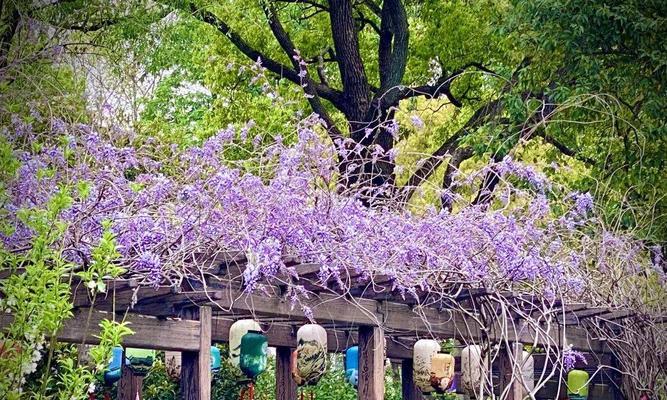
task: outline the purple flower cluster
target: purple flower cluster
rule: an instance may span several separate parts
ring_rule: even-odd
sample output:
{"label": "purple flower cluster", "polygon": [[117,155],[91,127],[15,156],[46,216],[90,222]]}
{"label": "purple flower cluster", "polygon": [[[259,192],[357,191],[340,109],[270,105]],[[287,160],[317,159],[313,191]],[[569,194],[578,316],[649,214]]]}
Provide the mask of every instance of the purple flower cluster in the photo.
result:
{"label": "purple flower cluster", "polygon": [[[636,252],[620,262],[614,249],[631,247],[626,239],[607,233],[609,239],[600,241],[577,230],[566,230],[551,216],[548,198],[539,194],[522,205],[495,211],[471,207],[455,213],[431,210],[419,215],[397,208],[367,208],[356,197],[339,194],[334,188],[341,172],[335,162],[349,154],[365,154],[377,158],[388,157],[380,146],[365,150],[346,140],[331,145],[322,140],[320,119],[312,114],[297,125],[297,143],[288,147],[279,140],[257,150],[255,174],[233,166],[221,156],[225,149],[254,126],[250,123],[238,130],[229,126],[200,145],[183,149],[165,149],[149,141],[133,147],[118,147],[115,140],[84,126],[72,127],[56,122],[58,132],[78,133],[69,143],[67,163],[60,148],[45,145],[39,153],[16,152],[22,164],[15,179],[7,185],[9,201],[2,205],[15,230],[1,235],[5,247],[20,250],[29,246],[32,234],[16,215],[21,208],[41,207],[62,184],[73,188],[85,181],[90,189],[62,215],[69,227],[61,242],[73,262],[83,264],[102,234],[101,221],[110,220],[124,265],[146,285],[177,284],[183,277],[200,278],[218,254],[242,251],[249,262],[244,277],[247,290],[256,290],[264,279],[292,275],[295,271],[283,263],[286,257],[320,265],[321,282],[337,282],[340,287],[367,282],[380,275],[389,279],[395,290],[408,297],[425,290],[446,292],[448,285],[461,283],[501,290],[510,289],[572,298],[593,291],[586,268],[592,262],[604,265],[622,262],[630,266],[640,255]],[[501,175],[516,174],[544,191],[550,186],[540,174],[507,158],[498,165]],[[574,202],[578,213],[591,211],[590,194]],[[26,135],[25,126],[16,123],[15,136]],[[157,161],[145,154],[167,154]],[[357,277],[354,284],[348,279],[351,274]]]}
{"label": "purple flower cluster", "polygon": [[585,357],[582,353],[571,348],[567,348],[561,353],[563,367],[566,372],[571,370],[575,368],[577,362],[580,361],[585,364],[587,364],[587,361]]}

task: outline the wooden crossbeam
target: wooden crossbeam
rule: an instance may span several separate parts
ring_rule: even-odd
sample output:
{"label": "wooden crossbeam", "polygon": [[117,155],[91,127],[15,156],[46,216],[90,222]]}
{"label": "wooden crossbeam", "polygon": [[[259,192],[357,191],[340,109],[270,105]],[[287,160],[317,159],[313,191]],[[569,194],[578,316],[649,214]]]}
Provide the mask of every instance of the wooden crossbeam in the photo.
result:
{"label": "wooden crossbeam", "polygon": [[359,326],[359,354],[358,385],[358,395],[359,399],[368,400],[383,400],[385,392],[384,383],[384,363],[385,359],[384,346],[384,336],[383,332],[380,328],[371,326]]}
{"label": "wooden crossbeam", "polygon": [[[128,347],[147,348],[160,350],[191,351],[199,349],[199,339],[200,325],[198,321],[187,321],[161,320],[151,317],[145,317],[134,314],[128,314],[126,320],[135,334],[123,337],[123,345]],[[73,343],[99,344],[99,340],[96,336],[100,333],[100,324],[103,319],[114,320],[121,320],[123,316],[116,316],[110,313],[98,311],[92,311],[89,318],[88,310],[76,310],[73,317],[65,321],[64,325],[57,335],[57,339],[62,342]],[[4,329],[14,320],[10,314],[0,314],[0,328]]]}
{"label": "wooden crossbeam", "polygon": [[[296,331],[299,325],[269,324],[259,322],[267,338],[269,346],[276,347],[296,348]],[[331,329],[327,329],[327,339],[328,351],[337,353],[344,352],[347,348],[358,344],[358,339],[357,332]],[[386,343],[387,357],[395,359],[406,359],[412,357],[412,346],[414,342],[411,340],[404,340],[400,341],[387,337]],[[228,342],[229,336],[229,329],[234,321],[220,318],[213,318],[212,327],[212,340],[215,342]]]}
{"label": "wooden crossbeam", "polygon": [[[317,321],[321,323],[330,322],[345,325],[381,325],[388,335],[399,333],[412,336],[421,335],[431,335],[443,338],[471,339],[476,340],[485,334],[492,340],[502,339],[506,336],[494,330],[483,334],[482,329],[475,321],[455,310],[444,309],[440,310],[432,307],[417,307],[392,301],[379,301],[362,298],[349,298],[333,294],[321,293],[306,300],[301,300],[299,305],[293,305],[281,295],[279,288],[267,287],[274,292],[268,294],[246,293],[239,289],[219,284],[215,290],[173,293],[143,297],[144,294],[149,295],[151,291],[140,293],[137,303],[131,311],[161,317],[178,316],[179,307],[198,305],[211,305],[216,312],[222,312],[232,315],[242,314],[300,321],[305,320],[303,307],[308,307]],[[575,348],[603,352],[608,351],[602,343],[589,341],[583,329],[579,327],[569,327],[568,338]],[[508,340],[533,344],[536,332],[529,327],[517,332],[510,332]],[[554,326],[549,341],[538,340],[537,344],[557,344],[562,340]],[[124,310],[122,306],[117,305],[117,310]]]}

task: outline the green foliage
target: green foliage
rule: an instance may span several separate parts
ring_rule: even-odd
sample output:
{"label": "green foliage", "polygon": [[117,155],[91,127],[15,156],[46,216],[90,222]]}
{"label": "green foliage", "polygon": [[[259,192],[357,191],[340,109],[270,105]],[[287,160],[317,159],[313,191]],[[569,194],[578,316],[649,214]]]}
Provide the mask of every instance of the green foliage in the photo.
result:
{"label": "green foliage", "polygon": [[102,222],[103,232],[99,242],[91,254],[91,262],[89,268],[77,273],[86,285],[93,293],[106,291],[106,286],[103,279],[107,279],[121,276],[126,270],[119,266],[115,262],[120,256],[111,229],[111,221]]}
{"label": "green foliage", "polygon": [[[58,240],[68,226],[60,219],[60,214],[72,204],[71,190],[62,187],[42,209],[36,208],[19,210],[19,216],[35,234],[31,248],[23,253],[12,253],[0,248],[0,270],[11,274],[1,281],[0,310],[12,314],[13,321],[6,329],[0,332],[0,352],[2,356],[0,364],[0,392],[5,393],[8,399],[33,398],[47,398],[68,399],[84,398],[89,384],[93,381],[94,371],[75,363],[75,358],[64,352],[58,351],[57,343],[53,339],[56,333],[71,315],[70,289],[72,265],[67,262],[58,246]],[[116,246],[108,231],[93,252],[91,271],[80,272],[80,276],[91,279],[89,286],[96,290],[103,288],[101,277],[117,276],[122,270],[110,263],[117,255]],[[112,347],[120,343],[122,337],[132,331],[124,324],[104,320],[101,324],[100,344],[90,351],[98,372],[107,366]],[[5,226],[5,230],[12,228]]]}
{"label": "green foliage", "polygon": [[[330,367],[315,387],[299,388],[306,393],[313,393],[315,398],[319,400],[353,400],[357,398],[357,392],[351,385],[346,382],[343,367],[343,358],[341,354],[330,356]],[[179,382],[169,377],[160,356],[144,381],[144,400],[175,400],[179,398]],[[241,377],[240,372],[229,364],[228,353],[225,349],[226,345],[222,345],[223,362],[221,370],[213,375],[212,394],[212,400],[224,400],[238,398],[241,388],[238,382]],[[271,357],[266,371],[260,375],[255,385],[255,399],[260,400],[275,400],[275,359]],[[402,395],[401,390],[400,375],[391,368],[387,368],[385,376],[385,400],[400,400]],[[115,398],[115,391],[111,390],[112,397]]]}

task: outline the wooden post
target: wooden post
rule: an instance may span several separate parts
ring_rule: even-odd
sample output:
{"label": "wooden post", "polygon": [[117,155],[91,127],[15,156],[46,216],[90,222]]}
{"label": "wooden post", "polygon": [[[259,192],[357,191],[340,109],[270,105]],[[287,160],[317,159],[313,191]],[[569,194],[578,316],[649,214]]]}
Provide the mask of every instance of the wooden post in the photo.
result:
{"label": "wooden post", "polygon": [[184,319],[199,319],[200,323],[199,346],[199,351],[190,351],[182,353],[181,379],[181,391],[183,400],[210,400],[211,388],[211,382],[210,359],[212,312],[211,308],[207,306],[197,308],[192,308],[183,310],[183,315]]}
{"label": "wooden post", "polygon": [[402,400],[422,400],[423,398],[422,394],[418,387],[414,384],[413,377],[413,359],[402,359],[401,368]]}
{"label": "wooden post", "polygon": [[297,397],[297,387],[296,382],[291,378],[290,363],[292,349],[288,347],[281,347],[276,347],[276,369],[275,373],[276,379],[276,400],[295,400]]}
{"label": "wooden post", "polygon": [[525,392],[522,382],[522,372],[520,367],[523,359],[523,343],[511,343],[508,349],[507,347],[501,352],[499,370],[500,368],[500,387],[501,393],[509,387],[508,394],[506,398],[508,400],[522,400]]}
{"label": "wooden post", "polygon": [[359,400],[384,400],[384,363],[385,359],[384,350],[384,335],[381,328],[369,326],[359,326],[359,370],[358,393]]}
{"label": "wooden post", "polygon": [[142,400],[142,386],[144,377],[133,373],[129,367],[125,365],[124,355],[123,357],[121,377],[117,386],[117,396],[118,400]]}

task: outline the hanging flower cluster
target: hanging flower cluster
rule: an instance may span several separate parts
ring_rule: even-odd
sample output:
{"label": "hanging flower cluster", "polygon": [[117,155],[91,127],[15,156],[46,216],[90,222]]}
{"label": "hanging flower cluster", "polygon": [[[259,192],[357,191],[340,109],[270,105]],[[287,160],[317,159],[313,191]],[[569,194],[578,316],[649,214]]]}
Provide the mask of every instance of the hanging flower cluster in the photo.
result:
{"label": "hanging flower cluster", "polygon": [[[243,161],[244,169],[226,161],[223,155],[245,137],[253,137],[254,124],[224,129],[198,146],[182,149],[146,141],[140,145],[119,145],[135,141],[133,133],[116,130],[100,133],[85,125],[72,126],[53,120],[53,136],[59,139],[32,152],[16,150],[15,155],[21,164],[14,179],[6,184],[8,198],[2,206],[14,229],[0,236],[5,248],[16,251],[29,248],[33,234],[20,219],[20,209],[42,206],[60,187],[67,186],[77,193],[75,203],[61,216],[69,225],[62,244],[68,259],[85,267],[89,261],[91,248],[100,240],[103,221],[110,221],[127,272],[147,285],[177,285],[185,277],[198,279],[211,265],[210,261],[223,252],[242,252],[249,263],[244,276],[246,290],[253,291],[267,279],[295,274],[295,269],[285,264],[286,257],[320,265],[319,279],[344,288],[365,283],[381,275],[402,296],[418,296],[419,292],[445,293],[454,284],[539,294],[551,299],[562,297],[592,301],[605,290],[606,273],[637,274],[648,268],[640,244],[606,231],[595,222],[591,195],[574,193],[558,205],[566,212],[554,213],[548,181],[541,174],[509,157],[484,169],[494,169],[508,184],[500,192],[509,193],[502,208],[465,207],[454,213],[432,209],[417,215],[399,207],[368,208],[353,195],[340,195],[336,188],[341,172],[337,163],[348,155],[338,153],[341,148],[322,139],[321,121],[314,115],[298,123],[295,143],[287,146],[280,137]],[[16,143],[30,139],[31,128],[17,121],[7,138]],[[524,183],[521,189],[508,183],[511,177]],[[460,185],[466,184],[469,177],[461,177]],[[381,148],[366,153],[382,152]]]}

